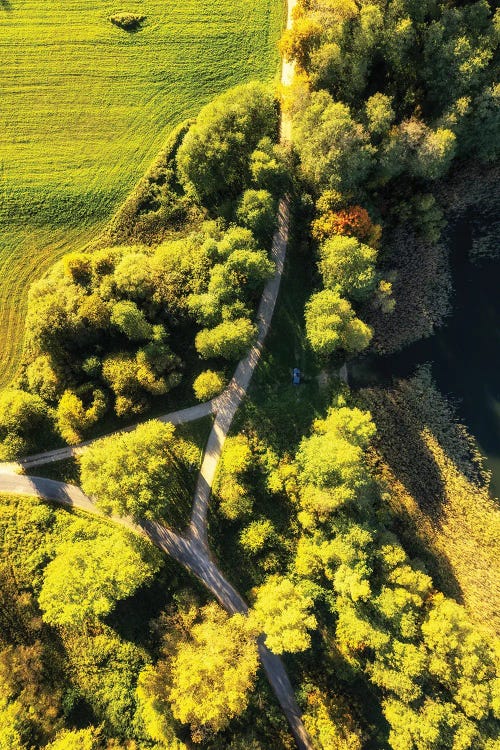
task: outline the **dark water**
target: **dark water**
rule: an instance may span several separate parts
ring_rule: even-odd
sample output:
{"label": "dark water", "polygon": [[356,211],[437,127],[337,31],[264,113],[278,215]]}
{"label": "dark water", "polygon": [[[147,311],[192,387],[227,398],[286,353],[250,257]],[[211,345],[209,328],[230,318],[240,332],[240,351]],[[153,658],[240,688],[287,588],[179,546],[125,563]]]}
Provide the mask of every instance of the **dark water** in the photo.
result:
{"label": "dark water", "polygon": [[484,260],[479,264],[471,263],[468,256],[472,243],[471,227],[465,220],[454,227],[449,236],[454,290],[452,301],[453,310],[445,325],[432,337],[415,343],[403,351],[394,355],[367,358],[352,367],[352,386],[357,386],[391,382],[392,377],[408,377],[419,364],[431,362],[433,376],[441,392],[450,396],[457,405],[459,417],[477,441],[480,450],[487,460],[486,466],[492,473],[491,492],[500,498],[500,260]]}

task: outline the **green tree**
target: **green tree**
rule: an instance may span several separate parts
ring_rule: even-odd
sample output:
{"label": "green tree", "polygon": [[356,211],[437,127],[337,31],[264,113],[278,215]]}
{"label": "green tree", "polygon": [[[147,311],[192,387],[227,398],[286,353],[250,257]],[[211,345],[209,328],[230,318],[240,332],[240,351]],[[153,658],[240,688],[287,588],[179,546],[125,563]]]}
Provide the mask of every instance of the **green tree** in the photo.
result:
{"label": "green tree", "polygon": [[196,348],[199,353],[203,358],[220,357],[232,360],[236,360],[243,356],[254,342],[256,334],[256,328],[249,319],[240,317],[233,320],[227,320],[212,329],[204,329],[197,334],[195,342]]}
{"label": "green tree", "polygon": [[49,356],[47,355],[39,355],[27,368],[26,373],[29,391],[38,395],[44,400],[54,402],[61,396],[63,386],[61,376],[57,373]]}
{"label": "green tree", "polygon": [[365,106],[369,132],[375,135],[381,136],[387,133],[395,118],[395,113],[392,107],[392,98],[384,94],[377,92],[366,100]]}
{"label": "green tree", "polygon": [[360,352],[368,346],[372,337],[372,331],[364,322],[357,318],[349,302],[341,297],[337,291],[326,289],[312,295],[305,307],[306,336],[313,350],[320,355],[329,355],[337,350],[342,349],[348,352]]}
{"label": "green tree", "polygon": [[102,736],[99,730],[93,727],[79,730],[65,730],[59,733],[55,740],[45,747],[45,750],[99,750],[103,747],[101,742]]}
{"label": "green tree", "polygon": [[268,191],[276,198],[281,197],[284,193],[288,184],[288,172],[285,160],[280,151],[279,147],[272,143],[271,138],[264,138],[259,142],[255,151],[251,154],[250,169],[253,183],[257,189],[263,189]]}
{"label": "green tree", "polygon": [[214,486],[214,490],[220,501],[220,511],[226,517],[232,520],[250,513],[252,509],[252,502],[247,487],[246,475],[251,466],[252,454],[250,446],[246,437],[240,434],[228,438],[225,443],[223,452],[219,464]]}
{"label": "green tree", "polygon": [[276,575],[268,578],[264,584],[255,590],[255,601],[249,616],[255,627],[264,632],[266,645],[275,653],[280,654],[284,652],[295,653],[305,650],[310,647],[310,637],[307,631],[316,628],[317,624],[316,617],[310,613],[313,603],[312,598],[306,594],[303,587],[294,583],[288,578]]}
{"label": "green tree", "polygon": [[0,651],[0,748],[7,750],[9,740],[13,743],[12,747],[29,747],[43,745],[59,726],[61,692],[54,682],[49,667],[49,655],[40,641],[36,641],[29,645],[8,646]]}
{"label": "green tree", "polygon": [[276,532],[272,522],[268,519],[260,519],[252,522],[241,531],[240,538],[240,544],[245,550],[251,553],[255,553],[264,549],[274,537]]}
{"label": "green tree", "polygon": [[451,692],[455,701],[469,718],[478,720],[485,719],[492,708],[495,688],[496,668],[495,662],[498,656],[480,633],[477,633],[465,610],[454,602],[439,595],[435,599],[422,628],[425,643],[432,655],[429,664],[429,672]]}
{"label": "green tree", "polygon": [[250,181],[250,157],[260,140],[265,136],[272,137],[276,131],[277,117],[274,99],[269,89],[259,83],[249,83],[237,87],[226,92],[209,103],[199,114],[195,124],[190,128],[177,154],[177,162],[181,181],[187,189],[191,191],[204,203],[210,206],[216,204],[226,197],[235,197]]}
{"label": "green tree", "polygon": [[193,729],[205,726],[216,732],[224,729],[232,718],[241,714],[248,705],[249,695],[254,683],[258,665],[257,645],[246,616],[237,614],[230,617],[216,605],[209,605],[204,608],[202,622],[192,626],[190,640],[179,643],[171,667],[171,685],[169,696],[174,717],[184,723],[189,723]]}
{"label": "green tree", "polygon": [[407,170],[411,176],[428,180],[434,180],[444,176],[448,170],[456,152],[456,136],[451,130],[443,128],[431,129],[422,121],[416,118],[412,118],[401,123],[400,127],[393,129],[381,155],[381,165],[387,177],[396,176]]}
{"label": "green tree", "polygon": [[274,264],[267,258],[267,254],[261,250],[235,249],[228,257],[222,266],[216,266],[214,270],[220,268],[221,274],[216,276],[212,273],[208,291],[219,299],[230,302],[233,298],[251,300],[261,288],[264,282],[273,274]]}
{"label": "green tree", "polygon": [[[340,400],[336,406],[330,409],[325,420],[316,420],[312,435],[302,440],[296,457],[302,490],[302,502],[307,510],[316,512],[323,515],[348,502],[359,501],[370,485],[370,476],[366,464],[366,451],[375,434],[376,429],[369,412],[347,406]],[[314,493],[310,497],[307,489],[311,486],[329,491],[325,502],[321,494]]]}
{"label": "green tree", "polygon": [[[97,723],[102,724],[104,736],[126,738],[135,735],[135,724],[137,709],[136,691],[138,676],[150,660],[144,649],[129,641],[121,639],[113,629],[103,623],[86,628],[61,628],[64,640],[64,646],[73,683],[78,691],[78,695],[89,707]],[[120,750],[120,745],[116,748],[111,740],[107,750]]]}
{"label": "green tree", "polygon": [[40,438],[49,431],[51,423],[48,410],[41,398],[18,389],[9,388],[0,391],[0,460],[8,460],[28,451],[34,447],[34,441]]}
{"label": "green tree", "polygon": [[67,389],[63,394],[59,402],[56,413],[56,421],[59,432],[65,441],[71,444],[75,444],[82,441],[85,432],[91,428],[94,424],[100,420],[106,411],[107,405],[105,395],[100,389],[96,389],[91,392],[92,400],[88,407],[86,408],[81,397],[75,392]]}
{"label": "green tree", "polygon": [[155,421],[150,421],[140,425],[132,432],[115,435],[100,440],[89,447],[81,457],[81,475],[82,487],[87,494],[95,497],[97,505],[106,513],[137,518],[167,518],[173,513],[176,503],[184,506],[186,498],[185,477],[186,470],[198,462],[198,452],[194,445],[175,438],[175,426]]}
{"label": "green tree", "polygon": [[196,398],[200,401],[204,402],[213,398],[221,393],[225,386],[225,379],[222,373],[206,370],[199,375],[195,380],[193,384],[193,388]]}
{"label": "green tree", "polygon": [[347,192],[354,190],[365,180],[373,165],[374,148],[370,145],[368,135],[360,124],[353,120],[348,107],[340,102],[335,102],[325,90],[312,93],[303,110],[298,113],[293,121],[294,129],[294,138],[301,160],[302,168],[305,175],[319,191],[329,189]]}
{"label": "green tree", "polygon": [[276,205],[273,197],[269,191],[262,189],[257,190],[249,189],[244,192],[239,204],[237,211],[237,217],[239,222],[252,231],[256,238],[267,241],[271,238],[277,227]]}
{"label": "green tree", "polygon": [[151,580],[159,566],[158,557],[148,549],[146,544],[128,539],[121,533],[114,532],[109,536],[99,535],[96,539],[66,542],[58,546],[56,556],[45,569],[43,585],[39,597],[39,601],[45,621],[54,625],[79,627],[86,622],[92,622],[107,615],[113,608],[117,601],[130,595],[143,583]]}
{"label": "green tree", "polygon": [[151,337],[153,332],[152,326],[146,319],[144,314],[133,301],[127,300],[122,300],[113,305],[111,313],[111,323],[117,327],[127,338],[133,341],[138,341],[147,339]]}
{"label": "green tree", "polygon": [[134,250],[130,247],[130,251],[125,253],[122,258],[117,264],[113,275],[113,279],[117,289],[121,293],[135,299],[149,299],[153,291],[153,285],[151,263],[151,259],[146,253]]}
{"label": "green tree", "polygon": [[320,248],[320,256],[319,269],[323,279],[324,285],[327,289],[337,290],[341,295],[345,295],[355,300],[362,301],[367,299],[375,290],[378,279],[375,266],[377,257],[377,251],[353,237],[334,235],[323,243]]}
{"label": "green tree", "polygon": [[175,733],[175,723],[168,697],[167,685],[170,681],[169,663],[161,660],[154,667],[148,664],[139,676],[137,688],[137,695],[139,707],[139,713],[148,734],[152,739],[160,743],[169,750],[187,750],[187,746],[177,740]]}

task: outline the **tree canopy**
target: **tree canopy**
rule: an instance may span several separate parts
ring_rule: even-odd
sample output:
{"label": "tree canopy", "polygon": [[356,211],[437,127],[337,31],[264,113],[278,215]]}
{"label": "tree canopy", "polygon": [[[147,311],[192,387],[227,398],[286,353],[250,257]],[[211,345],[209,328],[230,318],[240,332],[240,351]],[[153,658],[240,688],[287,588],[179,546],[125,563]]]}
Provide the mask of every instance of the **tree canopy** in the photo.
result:
{"label": "tree canopy", "polygon": [[272,93],[262,84],[250,83],[232,89],[211,102],[202,110],[186,135],[177,155],[177,161],[180,177],[186,189],[191,190],[203,204],[213,206],[225,198],[237,196],[250,181],[250,157],[263,137],[272,137],[277,130],[277,112]]}
{"label": "tree canopy", "polygon": [[91,445],[81,457],[81,475],[82,487],[87,494],[96,498],[96,503],[105,513],[143,518],[154,518],[177,519],[176,505],[184,505],[189,492],[185,485],[187,471],[198,463],[198,451],[194,445],[176,438],[173,425],[150,420],[140,425],[132,432],[114,435],[103,439]]}
{"label": "tree canopy", "polygon": [[225,728],[232,718],[241,714],[248,704],[248,695],[254,684],[258,663],[257,644],[244,614],[229,616],[216,605],[208,605],[203,611],[201,622],[192,626],[189,640],[179,644],[171,666],[171,686],[168,694],[174,717],[194,727],[207,726],[215,732]]}
{"label": "tree canopy", "polygon": [[56,557],[46,566],[39,602],[45,619],[49,624],[78,627],[103,617],[111,611],[117,601],[130,595],[142,584],[150,580],[158,568],[158,560],[140,540],[130,540],[117,530],[107,536],[101,535],[92,540],[69,541],[57,546]]}

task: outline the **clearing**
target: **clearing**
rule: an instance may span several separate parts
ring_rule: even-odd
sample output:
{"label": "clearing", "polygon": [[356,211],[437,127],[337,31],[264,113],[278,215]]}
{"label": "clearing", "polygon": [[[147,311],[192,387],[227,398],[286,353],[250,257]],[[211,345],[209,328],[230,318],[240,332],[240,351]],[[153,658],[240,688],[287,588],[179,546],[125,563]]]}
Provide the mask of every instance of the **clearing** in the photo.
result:
{"label": "clearing", "polygon": [[[22,344],[22,333],[28,286],[69,249],[81,247],[93,239],[148,166],[174,126],[196,112],[219,92],[250,79],[269,80],[279,73],[278,40],[283,24],[283,4],[274,0],[186,0],[166,3],[162,0],[130,0],[123,7],[107,0],[93,6],[80,0],[0,0],[0,51],[2,59],[0,86],[0,340],[0,387],[8,383],[15,374]],[[138,31],[128,32],[110,23],[108,18],[121,10],[147,16]]]}

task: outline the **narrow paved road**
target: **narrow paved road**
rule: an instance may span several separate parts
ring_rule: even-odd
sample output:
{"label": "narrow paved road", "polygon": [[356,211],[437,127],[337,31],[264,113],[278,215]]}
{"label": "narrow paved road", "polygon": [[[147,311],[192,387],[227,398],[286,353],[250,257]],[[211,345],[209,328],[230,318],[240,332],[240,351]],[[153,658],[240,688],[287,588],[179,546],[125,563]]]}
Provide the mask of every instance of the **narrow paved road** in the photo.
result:
{"label": "narrow paved road", "polygon": [[[241,596],[221,573],[209,549],[207,534],[207,513],[214,479],[225,440],[236,412],[246,394],[249,384],[262,352],[265,338],[269,330],[278,296],[284,266],[289,230],[289,205],[286,197],[279,204],[278,229],[273,239],[272,255],[275,265],[275,273],[265,286],[257,313],[258,334],[256,341],[244,359],[240,361],[229,385],[221,395],[212,401],[165,415],[158,419],[180,425],[214,413],[215,419],[206,447],[195,491],[190,525],[184,535],[178,534],[158,523],[149,521],[135,521],[120,517],[111,517],[113,522],[129,530],[144,536],[194,574],[212,593],[229,613],[247,613],[248,606]],[[0,491],[18,495],[35,496],[102,517],[105,516],[79,487],[44,478],[15,474],[20,468],[24,470],[77,455],[94,441],[88,441],[79,445],[46,452],[27,457],[15,464],[0,464]],[[305,729],[290,681],[281,659],[266,648],[263,634],[258,640],[259,655],[266,674],[287,719],[299,750],[313,750],[311,742]],[[293,79],[293,65],[283,60],[281,81],[283,85],[290,85]],[[284,143],[290,141],[290,123],[287,117],[281,117],[281,138]],[[291,28],[293,8],[297,0],[289,0],[287,25]],[[118,432],[126,432],[136,429],[136,424]]]}

